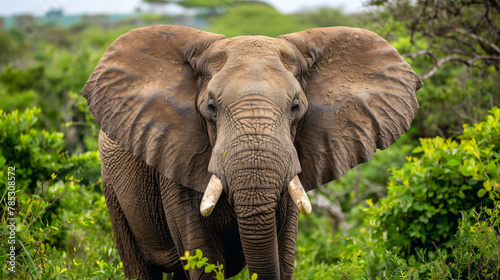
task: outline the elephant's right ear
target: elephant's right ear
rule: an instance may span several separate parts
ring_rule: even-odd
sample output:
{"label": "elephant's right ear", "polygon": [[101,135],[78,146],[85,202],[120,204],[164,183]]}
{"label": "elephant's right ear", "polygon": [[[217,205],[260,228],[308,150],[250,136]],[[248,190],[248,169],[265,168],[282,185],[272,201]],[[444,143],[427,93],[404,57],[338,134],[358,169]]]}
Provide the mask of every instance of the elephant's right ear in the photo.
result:
{"label": "elephant's right ear", "polygon": [[171,180],[203,192],[210,178],[207,168],[211,153],[210,143],[200,115],[196,108],[197,90],[197,78],[192,67],[189,63],[205,51],[213,42],[224,38],[224,36],[180,26],[159,25],[132,30],[118,38],[105,52],[82,91],[82,95],[87,99],[90,110],[103,131],[125,149],[141,159]]}
{"label": "elephant's right ear", "polygon": [[397,140],[409,127],[419,107],[415,93],[422,85],[421,80],[395,49],[385,40],[375,33],[363,29],[343,27],[329,27],[312,29],[282,36],[280,38],[290,42],[302,56],[305,67],[305,89],[309,107],[297,132],[295,143],[301,164],[302,172],[299,176],[306,190],[314,189],[343,175],[353,167],[372,158],[377,148],[384,149]]}

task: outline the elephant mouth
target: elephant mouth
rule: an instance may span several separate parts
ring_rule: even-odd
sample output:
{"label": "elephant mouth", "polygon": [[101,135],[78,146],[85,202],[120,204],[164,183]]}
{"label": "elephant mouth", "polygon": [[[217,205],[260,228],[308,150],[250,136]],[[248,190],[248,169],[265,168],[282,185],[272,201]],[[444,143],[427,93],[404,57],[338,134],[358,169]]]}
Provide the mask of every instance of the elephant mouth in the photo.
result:
{"label": "elephant mouth", "polygon": [[[200,206],[200,211],[202,215],[206,217],[211,214],[221,195],[223,190],[222,182],[216,175],[212,175],[202,199]],[[299,209],[302,214],[308,215],[311,213],[312,207],[307,195],[297,175],[290,181],[288,187],[288,191],[292,199]]]}

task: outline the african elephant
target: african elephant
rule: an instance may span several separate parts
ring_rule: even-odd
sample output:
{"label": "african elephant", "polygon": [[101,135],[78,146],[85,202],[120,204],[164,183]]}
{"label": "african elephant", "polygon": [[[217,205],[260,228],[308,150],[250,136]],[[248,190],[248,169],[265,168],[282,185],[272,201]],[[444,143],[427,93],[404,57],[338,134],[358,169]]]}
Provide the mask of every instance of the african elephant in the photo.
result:
{"label": "african elephant", "polygon": [[418,109],[416,93],[423,83],[412,69],[389,43],[376,34],[363,29],[340,27],[318,28],[272,38],[261,36],[246,36],[231,38],[186,27],[169,25],[157,25],[132,30],[118,38],[105,52],[82,91],[96,122],[101,126],[99,141],[104,191],[117,246],[127,276],[142,279],[161,279],[162,272],[173,272],[173,279],[212,279],[200,269],[184,272],[180,256],[200,248],[212,264],[224,264],[226,278],[235,275],[247,264],[250,272],[258,274],[259,279],[293,279],[294,256],[299,210],[307,215],[312,209],[305,193],[341,176],[358,164],[370,160],[377,148],[385,149],[407,130]]}

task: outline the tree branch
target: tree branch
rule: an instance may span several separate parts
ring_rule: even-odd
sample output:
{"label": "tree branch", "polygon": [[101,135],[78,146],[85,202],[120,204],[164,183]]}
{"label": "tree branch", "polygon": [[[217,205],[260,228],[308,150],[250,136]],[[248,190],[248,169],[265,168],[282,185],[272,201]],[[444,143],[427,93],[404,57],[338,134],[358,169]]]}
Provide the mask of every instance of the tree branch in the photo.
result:
{"label": "tree branch", "polygon": [[466,32],[465,30],[458,28],[453,29],[458,33],[463,34],[481,42],[487,45],[493,49],[499,54],[500,54],[500,47],[493,43],[483,37],[477,35],[470,32]]}
{"label": "tree branch", "polygon": [[[475,62],[481,60],[485,61],[492,60],[497,61],[500,65],[500,56],[484,55],[477,55],[467,59],[462,57],[456,56],[448,56],[439,60],[431,51],[427,50],[422,50],[414,53],[401,55],[405,58],[410,58],[414,59],[420,56],[427,55],[431,57],[435,61],[434,65],[430,71],[420,76],[423,79],[427,79],[433,76],[437,71],[441,67],[446,64],[450,62],[457,61],[461,63],[465,64],[471,68]],[[492,63],[488,63],[497,65],[497,63]]]}
{"label": "tree branch", "polygon": [[421,76],[422,79],[427,79],[433,76],[438,69],[445,64],[453,61],[457,61],[467,65],[467,66],[472,67],[475,62],[479,60],[498,60],[500,63],[500,57],[498,56],[491,56],[484,55],[480,56],[475,56],[471,58],[467,59],[465,59],[461,57],[453,56],[449,56],[442,59],[438,60],[430,71],[424,75]]}
{"label": "tree branch", "polygon": [[325,212],[332,219],[334,232],[340,230],[338,229],[346,230],[346,215],[344,214],[340,205],[335,204],[328,199],[320,193],[314,190],[307,192],[313,198],[312,202],[312,206],[320,209]]}

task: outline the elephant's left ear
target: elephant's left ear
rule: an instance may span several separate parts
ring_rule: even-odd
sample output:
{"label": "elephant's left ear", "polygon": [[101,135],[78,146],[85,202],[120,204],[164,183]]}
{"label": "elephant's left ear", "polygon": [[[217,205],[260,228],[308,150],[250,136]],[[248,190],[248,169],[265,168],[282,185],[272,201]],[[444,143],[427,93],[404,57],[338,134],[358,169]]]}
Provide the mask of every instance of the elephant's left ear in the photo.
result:
{"label": "elephant's left ear", "polygon": [[297,132],[295,143],[303,171],[299,176],[306,190],[314,189],[343,175],[353,167],[372,158],[377,148],[384,149],[397,140],[409,127],[419,107],[416,98],[416,92],[422,85],[421,80],[393,47],[385,40],[376,34],[367,30],[342,27],[312,29],[279,37],[293,44],[301,55],[308,69],[303,69],[309,108]]}
{"label": "elephant's left ear", "polygon": [[203,192],[210,177],[207,168],[211,153],[210,143],[200,114],[197,110],[196,101],[198,92],[197,77],[192,66],[197,58],[215,41],[224,38],[224,36],[181,26],[165,25],[158,25],[132,30],[118,38],[105,52],[82,91],[82,95],[87,99],[90,110],[96,121],[109,138],[116,141],[127,151],[142,159],[150,166],[173,181]]}

